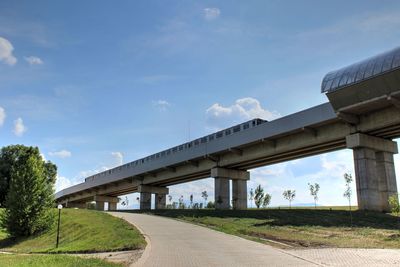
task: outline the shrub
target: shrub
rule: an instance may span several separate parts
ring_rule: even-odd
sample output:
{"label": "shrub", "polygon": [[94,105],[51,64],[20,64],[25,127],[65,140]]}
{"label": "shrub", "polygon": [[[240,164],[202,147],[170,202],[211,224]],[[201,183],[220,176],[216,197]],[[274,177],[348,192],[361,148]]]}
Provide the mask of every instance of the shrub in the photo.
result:
{"label": "shrub", "polygon": [[5,227],[12,236],[29,236],[44,230],[51,226],[54,220],[54,213],[51,208],[54,206],[54,187],[56,172],[56,166],[48,162],[44,162],[39,152],[39,149],[35,147],[11,146],[15,150],[16,156],[10,165],[9,178],[9,186],[6,198],[6,210],[1,224]]}

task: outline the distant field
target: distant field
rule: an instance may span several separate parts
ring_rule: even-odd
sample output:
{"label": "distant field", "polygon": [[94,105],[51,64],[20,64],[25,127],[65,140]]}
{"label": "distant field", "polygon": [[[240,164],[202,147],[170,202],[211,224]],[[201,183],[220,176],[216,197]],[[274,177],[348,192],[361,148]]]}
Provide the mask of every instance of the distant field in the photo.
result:
{"label": "distant field", "polygon": [[95,252],[108,251],[127,250],[144,248],[146,244],[144,238],[137,229],[123,220],[112,216],[103,212],[89,210],[67,209],[63,209],[62,212],[60,232],[60,241],[58,250],[55,248],[56,242],[56,224],[48,231],[39,235],[27,238],[14,239],[8,238],[4,229],[0,231],[0,250],[26,253],[35,252],[48,252],[52,253],[61,252]]}
{"label": "distant field", "polygon": [[342,207],[332,207],[304,208],[298,208],[291,209],[254,209],[239,211],[228,210],[224,211],[206,210],[154,210],[147,213],[174,218],[209,227],[223,232],[270,244],[286,247],[284,244],[294,247],[342,247],[365,248],[400,248],[400,218],[387,214],[372,212],[352,211],[353,223],[351,228],[349,212]]}
{"label": "distant field", "polygon": [[7,266],[30,267],[41,267],[45,266],[58,267],[110,267],[123,266],[118,264],[110,263],[97,259],[85,259],[77,257],[72,256],[56,255],[0,255],[0,266]]}

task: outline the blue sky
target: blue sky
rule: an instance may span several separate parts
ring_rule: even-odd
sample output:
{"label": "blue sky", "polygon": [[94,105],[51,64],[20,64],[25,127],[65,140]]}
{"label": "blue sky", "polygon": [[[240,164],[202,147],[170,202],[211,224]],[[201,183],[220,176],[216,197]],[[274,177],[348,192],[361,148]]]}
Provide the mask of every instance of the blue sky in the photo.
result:
{"label": "blue sky", "polygon": [[[82,181],[86,175],[133,160],[211,132],[254,117],[262,117],[270,120],[328,101],[320,91],[320,82],[327,72],[400,45],[400,2],[396,1],[143,1],[0,1],[0,146],[19,143],[39,146],[45,158],[56,163],[60,169],[57,190]],[[313,202],[307,190],[307,182],[321,183],[320,204],[340,205],[347,203],[343,196],[343,171],[354,171],[351,150],[337,152],[253,170],[249,189],[260,183],[272,194],[272,205],[285,205],[281,191],[291,188],[297,190],[296,204]],[[213,199],[213,184],[211,178],[180,186],[172,186],[170,191],[175,201],[182,195],[187,199],[192,192],[196,201],[200,201],[200,191],[207,190]],[[399,174],[399,157],[395,157]],[[136,196],[129,196],[134,205]]]}

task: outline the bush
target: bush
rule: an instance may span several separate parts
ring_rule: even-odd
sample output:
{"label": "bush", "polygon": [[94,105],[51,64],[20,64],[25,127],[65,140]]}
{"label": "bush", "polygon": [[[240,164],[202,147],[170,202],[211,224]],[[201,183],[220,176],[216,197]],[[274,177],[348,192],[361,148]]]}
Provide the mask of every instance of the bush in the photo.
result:
{"label": "bush", "polygon": [[215,203],[211,201],[210,200],[207,204],[206,208],[211,209],[215,208]]}
{"label": "bush", "polygon": [[14,149],[17,156],[14,159],[9,165],[9,186],[5,202],[6,210],[1,224],[5,227],[12,236],[29,236],[47,229],[54,221],[55,214],[52,210],[54,203],[54,187],[56,172],[56,166],[48,162],[44,162],[39,152],[39,148],[33,147],[15,146],[11,146],[6,149]]}
{"label": "bush", "polygon": [[388,200],[390,208],[391,208],[391,212],[394,214],[399,215],[400,213],[400,205],[398,196],[394,194],[395,195],[391,195]]}

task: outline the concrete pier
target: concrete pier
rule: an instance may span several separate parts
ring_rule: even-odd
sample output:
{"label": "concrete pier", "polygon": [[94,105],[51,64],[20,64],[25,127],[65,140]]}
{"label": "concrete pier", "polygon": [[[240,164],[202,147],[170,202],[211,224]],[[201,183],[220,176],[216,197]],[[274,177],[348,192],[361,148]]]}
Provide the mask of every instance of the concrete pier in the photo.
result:
{"label": "concrete pier", "polygon": [[169,192],[169,189],[165,187],[151,186],[143,185],[139,185],[138,190],[140,193],[140,210],[146,210],[151,209],[151,195],[155,193],[155,208],[158,209],[164,209],[166,205],[166,196]]}
{"label": "concrete pier", "polygon": [[111,211],[116,211],[117,209],[117,202],[108,202],[108,210]]}
{"label": "concrete pier", "polygon": [[223,178],[215,177],[214,181],[215,199],[215,208],[218,209],[229,209],[230,207],[230,188],[229,179],[227,178]]}
{"label": "concrete pier", "polygon": [[390,209],[388,202],[389,196],[393,194],[397,195],[397,189],[395,171],[394,167],[393,154],[398,153],[397,148],[397,143],[390,140],[358,133],[346,137],[346,141],[347,147],[353,149],[357,195],[359,209],[365,210],[382,211],[389,211]]}
{"label": "concrete pier", "polygon": [[247,181],[245,180],[232,180],[232,201],[233,209],[247,209]]}
{"label": "concrete pier", "polygon": [[155,194],[155,209],[165,209],[166,207],[166,194]]}
{"label": "concrete pier", "polygon": [[232,180],[232,203],[233,209],[247,209],[247,181],[250,177],[250,173],[247,171],[232,169],[222,168],[218,167],[211,170],[211,175],[215,180],[215,205],[216,209],[230,209],[230,186],[229,181]]}

